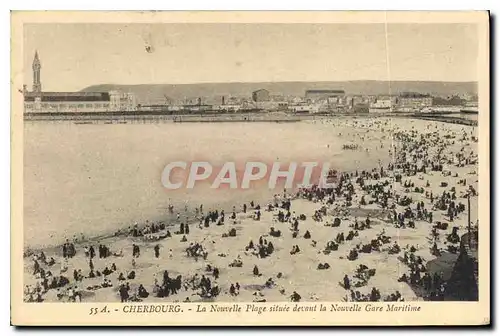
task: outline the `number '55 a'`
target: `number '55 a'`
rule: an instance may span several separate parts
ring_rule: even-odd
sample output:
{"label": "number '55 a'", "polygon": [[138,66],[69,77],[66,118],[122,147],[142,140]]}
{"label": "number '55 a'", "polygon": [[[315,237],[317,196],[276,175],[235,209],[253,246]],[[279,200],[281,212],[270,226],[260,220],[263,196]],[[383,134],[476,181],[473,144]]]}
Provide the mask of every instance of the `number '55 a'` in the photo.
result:
{"label": "number '55 a'", "polygon": [[89,316],[90,315],[95,315],[99,313],[103,313],[107,312],[107,306],[106,306],[100,310],[98,309],[100,308],[94,307],[90,308]]}

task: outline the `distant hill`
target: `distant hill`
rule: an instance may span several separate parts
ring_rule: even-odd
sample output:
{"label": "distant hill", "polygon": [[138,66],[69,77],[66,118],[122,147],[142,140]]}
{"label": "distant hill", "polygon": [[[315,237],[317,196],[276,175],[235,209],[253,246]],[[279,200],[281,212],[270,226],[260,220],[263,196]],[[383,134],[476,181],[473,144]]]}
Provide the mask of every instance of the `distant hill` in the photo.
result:
{"label": "distant hill", "polygon": [[211,103],[220,102],[221,96],[245,96],[250,97],[252,92],[258,89],[267,89],[272,94],[281,95],[304,96],[306,89],[340,89],[349,94],[379,95],[392,93],[396,94],[407,91],[437,95],[472,94],[477,94],[477,82],[436,82],[414,81],[398,81],[390,82],[390,89],[388,81],[375,81],[363,80],[361,81],[326,82],[275,82],[253,83],[211,83],[189,84],[156,84],[122,85],[108,84],[94,85],[81,90],[86,91],[107,92],[113,90],[117,90],[125,92],[132,92],[137,96],[139,104],[157,104],[164,103],[167,96],[176,101],[201,97],[205,103]]}

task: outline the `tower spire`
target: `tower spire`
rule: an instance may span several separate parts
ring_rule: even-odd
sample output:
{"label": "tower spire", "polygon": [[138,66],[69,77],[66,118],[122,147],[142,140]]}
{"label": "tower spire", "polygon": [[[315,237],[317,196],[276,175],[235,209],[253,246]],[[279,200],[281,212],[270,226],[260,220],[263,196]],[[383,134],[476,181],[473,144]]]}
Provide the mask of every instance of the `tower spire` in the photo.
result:
{"label": "tower spire", "polygon": [[40,75],[41,65],[39,57],[37,50],[36,49],[32,67],[33,69],[33,92],[41,93],[41,80]]}

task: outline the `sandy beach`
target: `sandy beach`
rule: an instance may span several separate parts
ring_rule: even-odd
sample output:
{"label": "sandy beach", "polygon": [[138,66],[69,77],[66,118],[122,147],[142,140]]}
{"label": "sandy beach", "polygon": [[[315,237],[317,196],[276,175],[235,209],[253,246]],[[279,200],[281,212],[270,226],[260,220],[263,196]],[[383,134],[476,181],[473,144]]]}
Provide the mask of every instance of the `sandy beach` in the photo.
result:
{"label": "sandy beach", "polygon": [[[350,279],[350,288],[364,296],[376,288],[383,298],[399,291],[397,300],[414,301],[429,299],[419,285],[400,280],[416,266],[402,262],[406,253],[422,258],[423,273],[436,274],[446,283],[459,253],[448,252],[459,245],[446,238],[456,226],[458,235],[465,234],[468,224],[467,208],[449,216],[449,203],[467,205],[466,194],[470,193],[471,221],[476,225],[478,184],[477,149],[477,128],[422,120],[375,118],[340,119],[308,121],[308,124],[320,123],[322,128],[331,128],[340,144],[330,144],[327,140],[314,145],[323,147],[359,144],[355,149],[349,149],[339,165],[347,175],[340,189],[323,197],[318,191],[272,191],[281,194],[279,202],[269,198],[252,199],[222,202],[220,206],[204,204],[203,214],[196,210],[202,202],[191,202],[187,211],[177,204],[172,213],[161,220],[167,227],[153,234],[163,239],[149,241],[141,234],[134,238],[125,226],[120,235],[74,243],[76,254],[64,261],[61,246],[34,249],[24,260],[25,300],[51,302],[113,302],[123,300],[123,287],[127,286],[128,299],[147,302],[170,301],[265,301],[270,302],[289,301],[296,291],[302,301],[351,301],[353,293],[342,285],[346,276]],[[89,246],[105,245],[110,251],[109,256],[92,258],[93,270],[116,269],[113,273],[89,278],[89,257],[83,250]],[[158,287],[162,285],[165,270],[171,279],[181,276],[182,282],[178,291],[165,297],[157,297]],[[207,228],[202,222],[209,211],[226,211],[223,226],[211,222]],[[272,252],[263,259],[255,249],[247,248],[251,240],[257,246],[260,240],[273,244]],[[350,231],[357,233],[351,240],[339,242],[336,250],[325,252],[327,245],[342,233],[347,236]],[[355,288],[361,264],[376,271],[364,279],[361,286]],[[207,295],[199,284],[201,276],[211,279],[211,288],[218,287],[217,293]],[[186,249],[196,242],[206,256],[188,256]],[[287,213],[283,203],[290,196],[290,217],[286,220],[279,221],[279,212]],[[69,283],[57,288],[51,288],[50,283],[61,276],[67,278]],[[359,250],[370,243],[378,238],[377,247],[367,254]],[[180,222],[189,223],[189,233],[178,234]],[[447,261],[433,264],[437,258],[434,244]],[[158,221],[154,218],[147,222],[139,222],[139,229]],[[347,258],[354,248],[359,252],[354,261]],[[42,251],[46,260],[55,259],[51,266],[39,259]],[[140,256],[133,258],[133,244],[140,248]],[[133,270],[136,277],[119,280],[120,272],[126,277]],[[45,271],[46,285],[41,276],[34,263]],[[445,223],[446,228],[432,231],[436,223]],[[368,223],[370,228],[356,229],[359,223]],[[280,236],[270,235],[271,228],[281,232]],[[431,164],[442,164],[441,169],[430,169]],[[394,215],[406,213],[401,223]],[[149,295],[138,293],[140,284]],[[77,281],[74,276],[75,271],[82,270]],[[230,219],[234,205],[236,219]],[[242,267],[230,267],[236,260]],[[301,251],[292,254],[296,245]],[[218,268],[218,275],[214,276],[213,268]],[[332,225],[338,217],[340,225]],[[237,283],[239,289],[230,288]],[[104,282],[112,284],[103,288]],[[295,220],[299,228],[293,228]],[[404,198],[411,199],[407,205]],[[248,207],[243,213],[243,204]]]}

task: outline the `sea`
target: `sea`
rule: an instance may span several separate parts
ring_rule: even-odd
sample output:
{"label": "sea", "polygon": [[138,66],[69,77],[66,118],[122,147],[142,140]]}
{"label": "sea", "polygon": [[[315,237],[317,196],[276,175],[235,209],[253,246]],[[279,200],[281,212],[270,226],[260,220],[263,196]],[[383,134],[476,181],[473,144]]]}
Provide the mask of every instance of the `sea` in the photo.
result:
{"label": "sea", "polygon": [[[65,240],[83,235],[87,238],[116,231],[134,224],[148,221],[171,220],[178,212],[182,213],[186,207],[191,210],[203,204],[205,210],[223,208],[231,211],[233,204],[239,210],[242,204],[252,201],[263,202],[282,190],[269,189],[266,183],[257,184],[248,190],[211,189],[206,183],[192,189],[181,188],[176,190],[166,189],[161,182],[162,171],[168,163],[176,161],[204,161],[219,167],[226,162],[244,163],[249,161],[268,162],[328,162],[333,170],[346,171],[376,167],[378,162],[390,159],[387,151],[343,150],[343,144],[358,143],[359,137],[369,130],[322,123],[299,122],[287,123],[204,123],[76,124],[70,121],[26,121],[24,125],[24,163],[23,167],[24,187],[24,247],[37,248],[57,245]],[[361,147],[379,146],[379,141],[366,141]],[[388,149],[390,140],[380,134],[380,142],[385,142]],[[174,216],[168,212],[169,203],[174,205]]]}

